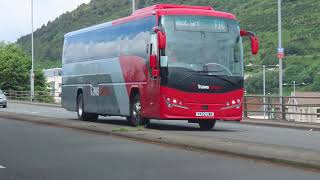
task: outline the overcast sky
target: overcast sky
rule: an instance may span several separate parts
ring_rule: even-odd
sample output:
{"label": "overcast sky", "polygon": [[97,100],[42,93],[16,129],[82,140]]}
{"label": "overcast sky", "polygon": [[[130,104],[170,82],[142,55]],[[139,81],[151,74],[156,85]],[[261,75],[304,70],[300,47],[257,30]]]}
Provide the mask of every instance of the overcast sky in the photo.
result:
{"label": "overcast sky", "polygon": [[[31,32],[31,0],[0,0],[0,41],[4,40],[5,41],[15,42],[18,38]],[[34,28],[35,30],[45,24],[50,20],[53,20],[60,15],[67,11],[70,11],[76,8],[81,4],[90,2],[90,0],[34,0]]]}

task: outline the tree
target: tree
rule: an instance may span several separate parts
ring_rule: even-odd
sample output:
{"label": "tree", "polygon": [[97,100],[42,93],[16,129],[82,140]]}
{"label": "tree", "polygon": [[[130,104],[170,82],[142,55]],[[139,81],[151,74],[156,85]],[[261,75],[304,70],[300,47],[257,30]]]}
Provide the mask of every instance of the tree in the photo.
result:
{"label": "tree", "polygon": [[3,41],[0,41],[0,48],[5,46],[7,44]]}
{"label": "tree", "polygon": [[[17,46],[12,44],[11,44],[0,47],[0,88],[4,90],[25,91],[30,91],[30,77],[31,61],[30,57],[26,55],[26,53]],[[35,74],[36,79],[35,80],[35,91],[42,91],[46,90],[46,85],[44,76],[42,71],[36,71]]]}
{"label": "tree", "polygon": [[314,84],[313,82],[312,89],[313,91],[317,91],[320,92],[320,75],[317,75],[314,79]]}
{"label": "tree", "polygon": [[[263,74],[261,73],[256,73],[258,74],[253,74],[251,77],[246,80],[245,84],[246,92],[249,94],[263,94]],[[266,74],[266,93],[276,94],[278,91],[278,71],[267,71]]]}

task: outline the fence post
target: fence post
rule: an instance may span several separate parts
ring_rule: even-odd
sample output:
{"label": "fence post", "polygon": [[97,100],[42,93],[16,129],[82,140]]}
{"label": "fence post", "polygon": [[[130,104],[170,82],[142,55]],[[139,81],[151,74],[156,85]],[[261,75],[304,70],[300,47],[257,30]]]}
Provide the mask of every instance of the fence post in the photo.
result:
{"label": "fence post", "polygon": [[267,100],[268,106],[267,104],[267,109],[268,119],[272,119],[271,115],[271,111],[272,107],[271,108],[272,104],[271,106],[271,100],[270,93],[268,93]]}
{"label": "fence post", "polygon": [[282,110],[281,114],[282,112],[282,120],[286,120],[286,108],[285,110],[286,106],[285,107],[286,104],[284,100],[286,99],[284,97],[280,97],[282,98],[281,110]]}
{"label": "fence post", "polygon": [[244,107],[244,117],[247,118],[248,118],[248,114],[247,101],[246,96],[244,96],[244,103],[243,101],[244,105],[243,103]]}

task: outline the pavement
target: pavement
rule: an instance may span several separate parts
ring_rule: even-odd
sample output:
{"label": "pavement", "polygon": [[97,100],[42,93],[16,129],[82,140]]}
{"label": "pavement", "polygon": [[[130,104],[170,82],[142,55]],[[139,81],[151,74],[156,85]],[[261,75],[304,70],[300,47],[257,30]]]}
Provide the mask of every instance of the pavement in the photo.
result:
{"label": "pavement", "polygon": [[[276,179],[287,180],[303,180],[301,179],[315,180],[319,180],[319,173],[317,172],[283,166],[262,162],[196,151],[185,150],[180,148],[174,148],[146,143],[110,136],[104,134],[46,125],[41,125],[37,123],[31,123],[23,121],[17,121],[5,118],[0,118],[0,166],[5,167],[0,170],[0,180],[51,180],[64,179],[89,180],[87,179],[102,180],[108,179],[115,180],[129,179],[136,180],[154,180],[173,179],[178,180],[211,179],[228,180],[232,179],[245,180],[272,180]],[[75,122],[68,120],[72,124],[86,124],[86,122]],[[93,125],[96,123],[88,123],[89,124]]]}
{"label": "pavement", "polygon": [[257,119],[253,119],[247,118],[243,120],[243,123],[248,124],[257,125],[261,125],[275,127],[283,127],[287,128],[300,129],[314,131],[320,131],[320,124],[318,123],[295,122],[291,121],[281,120],[271,120]]}
{"label": "pavement", "polygon": [[[299,122],[295,122],[283,120],[270,120],[251,118],[244,118],[242,122],[241,121],[242,124],[259,125],[275,127],[283,127],[287,128],[300,129],[314,131],[320,131],[320,124],[314,123]],[[37,106],[54,107],[61,107],[61,105],[57,104],[41,103],[37,102],[19,101],[14,100],[10,100],[9,103],[18,104],[24,104],[28,106],[33,106],[33,105]],[[74,114],[74,112],[72,116],[70,112],[68,115],[69,116],[75,118]]]}
{"label": "pavement", "polygon": [[175,147],[198,150],[213,153],[219,153],[256,159],[285,164],[292,166],[320,169],[320,147],[319,143],[320,132],[316,131],[308,131],[295,129],[275,127],[269,127],[243,124],[227,123],[218,123],[216,129],[212,131],[201,131],[193,125],[187,124],[180,121],[153,121],[148,129],[141,129],[129,128],[127,122],[119,118],[114,117],[103,119],[98,122],[83,122],[75,120],[75,113],[69,112],[64,112],[62,108],[31,105],[30,106],[12,103],[10,108],[0,111],[0,117],[57,126],[94,132],[152,143],[169,145]]}

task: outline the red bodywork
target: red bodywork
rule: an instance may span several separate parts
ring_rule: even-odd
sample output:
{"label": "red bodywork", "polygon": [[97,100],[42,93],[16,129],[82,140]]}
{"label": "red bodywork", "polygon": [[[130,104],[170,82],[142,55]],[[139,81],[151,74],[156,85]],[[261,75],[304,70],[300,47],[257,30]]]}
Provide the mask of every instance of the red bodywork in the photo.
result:
{"label": "red bodywork", "polygon": [[[220,94],[216,94],[192,93],[183,92],[178,90],[172,89],[165,87],[161,87],[161,94],[160,101],[161,105],[160,112],[160,118],[163,119],[206,119],[229,120],[238,121],[242,119],[242,114],[243,108],[242,104],[243,98],[243,88],[232,92]],[[172,101],[172,99],[176,99],[180,102],[182,102],[182,106],[189,108],[185,109],[177,107],[168,107],[167,103],[165,99],[169,97]],[[196,112],[213,112],[215,117],[196,117]],[[231,106],[235,107],[228,109],[223,109]],[[235,104],[232,104],[232,101],[235,101]],[[231,105],[226,106],[228,102]],[[236,101],[240,99],[240,103]],[[202,108],[206,105],[206,109]]]}
{"label": "red bodywork", "polygon": [[[147,65],[144,60],[137,57],[121,57],[120,60],[122,70],[128,93],[129,96],[134,89],[138,89],[140,94],[142,110],[141,112],[143,117],[158,119],[184,119],[182,120],[203,119],[227,120],[240,121],[242,118],[242,113],[243,109],[242,104],[243,94],[243,89],[239,89],[232,92],[219,94],[205,93],[189,93],[161,86],[160,85],[160,77],[156,79],[151,78]],[[161,4],[142,9],[137,11],[128,17],[113,21],[113,25],[119,24],[149,16],[156,16],[157,22],[162,15],[185,15],[208,16],[236,19],[235,16],[229,13],[214,11],[212,7],[190,6]],[[181,104],[189,109],[185,109],[176,107],[168,107],[166,100],[167,97],[177,99],[183,103]],[[196,112],[213,112],[215,117],[196,117]],[[223,109],[229,101],[232,107],[232,100],[236,101],[240,99],[241,103],[237,102],[237,107],[227,109]],[[204,106],[206,107],[204,111]]]}

